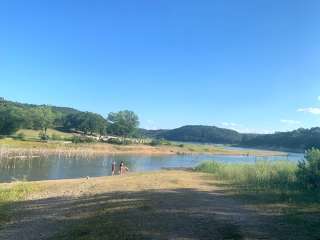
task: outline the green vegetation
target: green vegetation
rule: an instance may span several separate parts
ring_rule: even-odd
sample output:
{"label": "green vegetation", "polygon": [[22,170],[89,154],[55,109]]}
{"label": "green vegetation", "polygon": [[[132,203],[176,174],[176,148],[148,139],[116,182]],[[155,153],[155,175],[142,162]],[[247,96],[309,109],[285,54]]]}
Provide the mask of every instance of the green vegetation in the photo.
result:
{"label": "green vegetation", "polygon": [[273,134],[263,134],[252,136],[248,135],[244,135],[240,144],[244,146],[257,147],[286,148],[290,149],[303,150],[314,148],[320,148],[320,128],[318,127],[309,129],[305,129],[301,128],[293,131],[287,132],[277,132]]}
{"label": "green vegetation", "polygon": [[175,144],[169,141],[162,139],[152,139],[150,143],[148,144],[151,146],[162,146],[160,145],[167,146],[176,146],[183,147],[183,145],[181,144]]}
{"label": "green vegetation", "polygon": [[312,149],[306,152],[305,160],[299,163],[298,167],[297,176],[299,182],[305,187],[309,189],[316,189],[320,190],[320,150],[318,149]]}
{"label": "green vegetation", "polygon": [[19,129],[22,120],[19,114],[20,113],[17,108],[11,108],[7,106],[1,106],[0,104],[0,135],[9,135],[15,132]]}
{"label": "green vegetation", "polygon": [[200,126],[186,126],[179,128],[171,130],[159,130],[153,131],[155,130],[148,131],[142,130],[142,134],[153,138],[164,139],[172,141],[198,142],[209,143],[239,143],[241,140],[241,134],[233,130],[225,129],[212,126],[204,126],[198,125]]}
{"label": "green vegetation", "polygon": [[[65,131],[79,131],[85,134],[96,134],[103,135],[107,132],[114,135],[121,136],[139,136],[175,141],[179,141],[238,144],[246,146],[261,147],[278,147],[301,149],[307,149],[313,147],[320,147],[320,128],[304,129],[300,129],[290,132],[270,134],[241,134],[235,131],[221,128],[206,126],[185,126],[177,129],[169,130],[152,130],[150,131],[141,129],[137,134],[136,129],[139,123],[138,118],[133,112],[127,111],[121,111],[117,113],[109,113],[107,120],[98,114],[87,112],[82,112],[69,108],[63,108],[51,106],[41,106],[17,103],[4,100],[0,100],[0,135],[11,135],[19,129],[25,129],[42,130],[41,139],[45,140],[49,138],[51,134],[47,134],[47,129],[51,127],[62,129]],[[55,135],[53,139],[58,139]]]}
{"label": "green vegetation", "polygon": [[36,108],[32,111],[34,111],[35,120],[35,125],[36,127],[41,129],[40,138],[43,140],[47,140],[48,138],[47,133],[47,129],[53,126],[53,124],[55,117],[50,107],[46,107],[42,106],[37,108]]}
{"label": "green vegetation", "polygon": [[[309,149],[313,147],[320,148],[320,128],[300,129],[289,132],[279,132],[272,134],[243,134],[233,130],[209,126],[193,125],[170,130],[154,130],[136,129],[139,125],[139,118],[134,112],[126,110],[115,113],[111,113],[105,118],[99,114],[88,112],[83,112],[70,108],[41,105],[24,104],[5,100],[0,97],[0,137],[12,135],[20,129],[41,130],[41,134],[38,134],[37,139],[46,140],[50,139],[59,140],[60,136],[51,134],[47,132],[49,128],[58,129],[64,132],[75,132],[86,135],[100,136],[100,138],[106,134],[122,137],[133,137],[159,139],[164,139],[168,141],[199,142],[203,143],[232,144],[249,147],[274,148],[278,149],[283,148],[302,150]],[[18,139],[25,140],[23,135],[17,136]]]}
{"label": "green vegetation", "polygon": [[268,189],[291,190],[302,191],[311,189],[320,193],[320,150],[316,149],[313,149],[306,151],[305,159],[297,164],[291,162],[285,161],[269,162],[271,161],[259,161],[254,164],[246,163],[239,163],[231,164],[212,161],[205,162],[199,165],[196,169],[203,172],[213,173],[218,180],[224,180],[242,185],[251,189]]}
{"label": "green vegetation", "polygon": [[108,132],[115,135],[119,136],[123,136],[127,137],[132,136],[134,135],[139,125],[139,119],[137,115],[134,112],[125,110],[127,111],[121,111],[117,113],[111,113],[108,115],[108,119],[109,125]]}
{"label": "green vegetation", "polygon": [[300,129],[289,132],[279,132],[272,134],[242,134],[232,130],[210,126],[196,126],[186,126],[171,130],[150,130],[140,129],[140,134],[146,137],[160,139],[164,139],[173,141],[196,142],[208,143],[227,144],[232,144],[249,147],[274,148],[276,149],[283,148],[301,150],[309,149],[313,147],[320,148],[320,129],[319,127],[308,129]]}
{"label": "green vegetation", "polygon": [[199,165],[196,169],[203,172],[212,173],[217,180],[222,180],[231,182],[237,184],[241,185],[246,188],[253,190],[254,189],[270,189],[274,188],[283,189],[289,189],[296,184],[296,177],[297,165],[293,163],[285,161],[270,162],[268,161],[259,161],[254,164],[246,163],[236,163],[232,164],[224,163],[220,163],[213,161],[208,161]]}
{"label": "green vegetation", "polygon": [[[22,104],[5,100],[1,97],[0,102],[0,136],[9,136],[15,134],[19,129],[38,130],[42,131],[33,138],[44,140],[52,139],[57,140],[64,139],[64,137],[59,134],[52,134],[48,131],[50,128],[59,129],[65,132],[74,132],[81,133],[85,135],[98,135],[101,137],[107,133],[126,137],[134,135],[139,124],[138,116],[133,112],[127,110],[109,114],[107,119],[98,114],[89,112],[83,112],[70,108],[54,107],[56,106]],[[18,139],[25,140],[23,134],[19,133],[14,136]]]}
{"label": "green vegetation", "polygon": [[[262,210],[264,212],[270,214],[277,214],[277,220],[282,227],[286,226],[300,236],[304,236],[304,239],[316,239],[320,234],[320,217],[320,189],[319,185],[320,159],[320,150],[311,149],[306,154],[306,160],[297,165],[289,162],[258,162],[254,164],[225,164],[212,161],[205,162],[198,166],[197,170],[203,172],[211,173],[214,179],[220,181],[220,185],[229,189],[229,194],[242,201],[246,204]],[[279,228],[279,236],[282,234]]]}
{"label": "green vegetation", "polygon": [[73,136],[71,140],[73,141],[71,142],[77,144],[82,143],[94,143],[98,141],[96,139],[85,136]]}
{"label": "green vegetation", "polygon": [[8,221],[10,218],[10,212],[12,205],[12,203],[19,201],[25,200],[29,193],[30,193],[36,190],[35,186],[29,183],[25,183],[21,182],[20,183],[16,183],[13,187],[9,187],[1,186],[0,189],[0,226],[4,223]]}
{"label": "green vegetation", "polygon": [[64,129],[81,131],[85,134],[89,134],[89,132],[92,136],[95,132],[96,133],[100,135],[104,135],[106,133],[107,127],[107,121],[101,115],[93,113],[87,112],[79,112],[79,113],[67,115],[64,119]]}
{"label": "green vegetation", "polygon": [[[25,129],[21,129],[17,131],[15,135],[13,135],[14,138],[22,140],[32,140],[36,141],[39,140],[39,135],[41,134],[41,130]],[[72,139],[73,135],[74,134],[63,132],[58,130],[52,129],[47,129],[47,137],[48,135],[50,140],[55,140],[59,141],[63,140],[68,141]]]}

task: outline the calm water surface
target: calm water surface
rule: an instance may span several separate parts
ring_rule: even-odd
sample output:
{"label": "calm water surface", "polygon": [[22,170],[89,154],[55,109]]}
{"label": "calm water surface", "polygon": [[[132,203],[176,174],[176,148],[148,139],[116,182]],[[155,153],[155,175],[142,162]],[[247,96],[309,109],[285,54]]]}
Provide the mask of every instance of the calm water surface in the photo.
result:
{"label": "calm water surface", "polygon": [[121,161],[125,162],[131,172],[139,172],[159,170],[165,168],[187,168],[194,167],[204,160],[214,160],[227,163],[242,162],[252,163],[259,160],[275,161],[282,160],[287,160],[295,162],[303,159],[303,154],[292,153],[288,153],[288,156],[270,156],[266,157],[244,156],[202,155],[183,155],[161,156],[148,156],[126,155],[106,156],[87,159],[81,158],[64,158],[52,157],[44,159],[40,158],[28,159],[21,160],[15,159],[0,159],[0,182],[7,182],[17,180],[28,180],[26,181],[37,180],[64,179],[76,178],[104,176],[111,175],[111,164],[114,159],[117,163],[117,168]]}

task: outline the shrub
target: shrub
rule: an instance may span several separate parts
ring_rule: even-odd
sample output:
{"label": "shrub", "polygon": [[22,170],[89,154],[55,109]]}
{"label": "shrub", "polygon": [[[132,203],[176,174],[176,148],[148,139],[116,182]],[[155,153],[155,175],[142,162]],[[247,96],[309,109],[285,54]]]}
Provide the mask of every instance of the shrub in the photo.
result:
{"label": "shrub", "polygon": [[320,150],[318,149],[314,149],[313,147],[313,149],[306,151],[305,158],[306,159],[300,162],[299,161],[298,168],[297,173],[296,173],[298,181],[304,186],[308,188],[315,189],[320,189]]}
{"label": "shrub", "polygon": [[49,136],[43,132],[40,132],[39,135],[40,140],[45,141],[49,140]]}
{"label": "shrub", "polygon": [[153,139],[149,144],[151,146],[156,146],[161,145],[161,141],[157,139]]}
{"label": "shrub", "polygon": [[172,143],[169,141],[162,139],[158,140],[160,139],[154,139],[148,144],[152,146],[164,145],[168,146],[172,146]]}
{"label": "shrub", "polygon": [[78,144],[79,143],[93,143],[97,142],[94,138],[90,138],[85,136],[73,136],[72,140],[71,138],[72,143]]}
{"label": "shrub", "polygon": [[22,132],[21,132],[17,134],[16,138],[20,140],[25,140],[26,135]]}
{"label": "shrub", "polygon": [[122,145],[130,145],[132,142],[130,140],[117,138],[109,138],[107,141],[107,143],[111,144]]}
{"label": "shrub", "polygon": [[217,173],[218,170],[220,166],[220,164],[215,161],[207,161],[200,164],[200,165],[196,167],[197,172],[198,171],[210,173]]}
{"label": "shrub", "polygon": [[52,141],[53,140],[59,141],[63,139],[60,135],[54,134],[52,134],[51,137]]}

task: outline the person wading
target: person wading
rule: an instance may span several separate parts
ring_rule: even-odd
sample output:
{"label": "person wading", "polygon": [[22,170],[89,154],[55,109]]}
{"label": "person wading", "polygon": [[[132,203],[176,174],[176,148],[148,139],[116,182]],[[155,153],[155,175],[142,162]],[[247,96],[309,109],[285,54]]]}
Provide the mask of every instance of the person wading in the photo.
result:
{"label": "person wading", "polygon": [[116,163],[113,159],[112,166],[112,176],[114,176],[115,175],[115,171]]}
{"label": "person wading", "polygon": [[129,172],[129,169],[125,166],[123,161],[121,161],[120,166],[120,172],[119,170],[120,174],[121,175],[125,175],[128,170]]}

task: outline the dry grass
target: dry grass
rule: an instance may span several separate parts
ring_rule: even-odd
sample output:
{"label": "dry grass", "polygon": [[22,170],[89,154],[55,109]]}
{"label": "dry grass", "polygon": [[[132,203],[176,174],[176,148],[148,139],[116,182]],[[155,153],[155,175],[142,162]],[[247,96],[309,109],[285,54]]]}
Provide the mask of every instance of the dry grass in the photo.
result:
{"label": "dry grass", "polygon": [[[36,186],[38,190],[29,193],[20,206],[16,208],[16,215],[13,219],[14,224],[9,229],[5,228],[0,232],[0,238],[9,240],[24,239],[36,239],[40,235],[46,239],[62,240],[79,239],[110,239],[114,240],[123,239],[232,239],[238,240],[249,239],[291,239],[314,240],[319,232],[316,226],[319,222],[318,208],[304,208],[303,212],[296,212],[290,204],[269,203],[267,195],[260,196],[257,192],[256,202],[250,200],[253,198],[240,195],[219,181],[215,181],[210,174],[187,171],[161,171],[152,173],[141,173],[124,176],[34,182],[24,183],[28,186]],[[0,188],[9,189],[13,188],[14,184],[0,184]]]}
{"label": "dry grass", "polygon": [[[26,139],[37,140],[39,140],[39,135],[41,131],[41,130],[24,129],[20,129],[15,135],[22,134],[20,133],[24,134]],[[72,138],[73,136],[73,134],[72,133],[68,133],[60,131],[53,129],[49,129],[48,128],[47,133],[50,136],[54,135],[58,136],[62,138]]]}
{"label": "dry grass", "polygon": [[163,146],[165,145],[157,146],[151,146],[142,144],[124,145],[116,145],[104,143],[97,143],[75,144],[70,142],[58,141],[40,142],[42,141],[24,141],[7,138],[5,139],[0,139],[0,158],[16,158],[39,157],[46,157],[52,155],[67,157],[86,157],[111,154],[129,154],[152,155],[188,154],[204,154],[227,155],[245,155],[266,156],[284,154],[277,152],[270,151],[234,150],[224,149],[224,148],[211,145],[196,145],[188,144],[181,147],[175,145]]}

